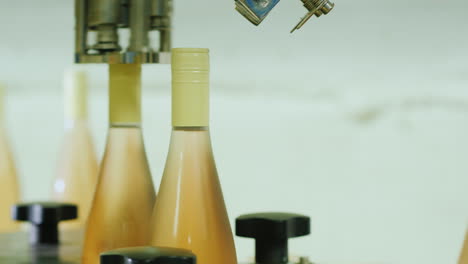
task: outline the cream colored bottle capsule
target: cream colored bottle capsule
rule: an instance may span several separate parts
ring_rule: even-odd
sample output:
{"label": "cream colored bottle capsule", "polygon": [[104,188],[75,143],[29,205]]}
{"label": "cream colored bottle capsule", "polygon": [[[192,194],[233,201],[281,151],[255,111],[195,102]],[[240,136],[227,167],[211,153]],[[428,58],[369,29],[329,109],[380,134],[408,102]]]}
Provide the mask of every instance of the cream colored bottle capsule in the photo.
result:
{"label": "cream colored bottle capsule", "polygon": [[151,211],[155,200],[155,192],[145,152],[140,124],[141,120],[140,99],[141,65],[133,64],[110,64],[109,107],[110,125],[105,153],[101,165],[98,182],[86,229],[83,253],[82,264],[98,264],[100,252],[125,247],[144,246],[149,244]]}
{"label": "cream colored bottle capsule", "polygon": [[56,177],[53,184],[53,188],[52,197],[57,201],[73,203],[78,205],[78,219],[73,221],[62,224],[60,228],[82,228],[86,222],[94,193],[97,180],[98,166],[93,143],[89,130],[87,120],[87,80],[85,72],[74,70],[70,70],[65,73],[64,84],[65,133],[57,167]]}
{"label": "cream colored bottle capsule", "polygon": [[156,246],[171,247],[189,249],[196,254],[198,263],[207,264],[237,264],[235,247],[232,233],[214,160],[208,126],[209,120],[209,57],[207,49],[173,49],[172,58],[172,122],[173,128],[167,161],[153,214],[152,245]]}
{"label": "cream colored bottle capsule", "polygon": [[458,264],[468,264],[468,230],[465,237],[465,240],[461,255],[459,260]]}
{"label": "cream colored bottle capsule", "polygon": [[0,203],[0,233],[7,232],[13,232],[18,230],[19,226],[16,222],[11,219],[10,210],[11,206],[18,202],[20,195],[18,181],[13,157],[10,148],[4,125],[4,111],[5,107],[4,102],[4,97],[5,87],[0,82],[0,192],[1,196]]}

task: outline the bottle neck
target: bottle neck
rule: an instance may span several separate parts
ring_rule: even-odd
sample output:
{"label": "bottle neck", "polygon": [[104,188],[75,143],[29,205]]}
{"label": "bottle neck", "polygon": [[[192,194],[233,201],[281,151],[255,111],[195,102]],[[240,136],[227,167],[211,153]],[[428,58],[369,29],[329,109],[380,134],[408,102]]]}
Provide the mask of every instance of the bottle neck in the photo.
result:
{"label": "bottle neck", "polygon": [[64,121],[64,127],[65,131],[76,129],[87,128],[88,124],[86,119],[67,119],[67,117]]}
{"label": "bottle neck", "polygon": [[4,125],[5,114],[3,102],[0,102],[0,130]]}
{"label": "bottle neck", "polygon": [[111,127],[140,127],[141,121],[141,64],[109,64],[109,121]]}
{"label": "bottle neck", "polygon": [[64,92],[64,116],[65,120],[81,121],[82,120],[86,121],[88,116],[87,109],[87,95],[86,90],[84,85],[68,85]]}
{"label": "bottle neck", "polygon": [[2,83],[0,83],[0,130],[3,129],[4,124],[6,115],[5,114],[5,105],[6,101],[4,97],[4,89],[2,85]]}
{"label": "bottle neck", "polygon": [[178,160],[188,158],[196,160],[200,160],[213,159],[211,144],[210,133],[208,127],[173,127],[171,138],[170,148],[169,155],[171,160]]}

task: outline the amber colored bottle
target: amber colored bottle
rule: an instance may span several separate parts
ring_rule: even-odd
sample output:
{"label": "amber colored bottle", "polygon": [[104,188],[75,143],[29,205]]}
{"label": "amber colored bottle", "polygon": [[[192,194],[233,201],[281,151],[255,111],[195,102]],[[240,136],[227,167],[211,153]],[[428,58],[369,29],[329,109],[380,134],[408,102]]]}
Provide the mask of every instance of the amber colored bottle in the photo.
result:
{"label": "amber colored bottle", "polygon": [[89,130],[87,122],[87,82],[85,73],[80,71],[70,70],[65,73],[64,84],[65,133],[58,163],[56,177],[53,184],[53,190],[52,195],[55,201],[74,203],[78,205],[78,219],[61,224],[60,228],[82,228],[86,222],[94,193],[97,180],[98,166],[93,143]]}
{"label": "amber colored bottle", "polygon": [[3,98],[4,92],[4,88],[0,82],[0,198],[0,233],[7,232],[13,232],[18,230],[19,226],[16,222],[12,220],[10,213],[11,206],[18,202],[20,194],[14,161],[10,148],[3,119],[4,115],[4,102]]}
{"label": "amber colored bottle", "polygon": [[461,255],[458,264],[468,264],[468,230],[465,237],[465,240]]}
{"label": "amber colored bottle", "polygon": [[149,244],[151,212],[155,199],[155,192],[144,148],[141,127],[140,93],[141,73],[141,65],[135,64],[110,64],[109,107],[110,125],[104,157],[101,164],[97,187],[87,224],[83,251],[82,264],[98,264],[100,252],[125,247],[143,246]]}
{"label": "amber colored bottle", "polygon": [[172,49],[172,122],[173,128],[168,156],[153,214],[152,245],[157,246],[181,248],[190,250],[196,254],[198,263],[207,264],[237,264],[235,246],[213,155],[208,125],[209,121],[209,57],[207,49]]}

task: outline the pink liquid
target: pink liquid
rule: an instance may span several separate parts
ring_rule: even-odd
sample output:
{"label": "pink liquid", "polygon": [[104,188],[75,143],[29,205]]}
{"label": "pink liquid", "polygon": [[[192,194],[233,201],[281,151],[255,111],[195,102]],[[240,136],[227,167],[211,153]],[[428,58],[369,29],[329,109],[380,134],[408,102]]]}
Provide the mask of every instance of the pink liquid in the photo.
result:
{"label": "pink liquid", "polygon": [[0,232],[13,232],[18,230],[19,226],[16,222],[11,219],[10,210],[11,206],[18,202],[19,198],[19,188],[17,180],[16,171],[13,159],[6,136],[0,124],[0,192],[1,196],[0,203]]}
{"label": "pink liquid", "polygon": [[66,131],[59,160],[56,177],[53,187],[53,199],[59,201],[73,203],[78,205],[78,220],[64,222],[61,227],[67,228],[77,228],[84,227],[89,213],[97,181],[98,166],[91,137],[89,133],[85,120],[80,122],[75,122],[74,126]]}
{"label": "pink liquid", "polygon": [[462,248],[462,253],[460,257],[459,264],[468,264],[468,231],[465,238],[465,243],[463,249]]}
{"label": "pink liquid", "polygon": [[169,153],[157,200],[155,205],[152,222],[153,226],[152,245],[181,248],[192,250],[196,254],[198,263],[205,264],[237,264],[235,248],[231,229],[217,172],[212,152],[209,134],[208,130],[173,130]]}
{"label": "pink liquid", "polygon": [[143,246],[149,244],[150,234],[150,221],[152,208],[155,200],[155,193],[146,157],[140,128],[119,128],[110,128],[105,155],[102,164],[98,183],[91,211],[88,219],[83,252],[82,264],[98,264],[101,252],[123,247]]}

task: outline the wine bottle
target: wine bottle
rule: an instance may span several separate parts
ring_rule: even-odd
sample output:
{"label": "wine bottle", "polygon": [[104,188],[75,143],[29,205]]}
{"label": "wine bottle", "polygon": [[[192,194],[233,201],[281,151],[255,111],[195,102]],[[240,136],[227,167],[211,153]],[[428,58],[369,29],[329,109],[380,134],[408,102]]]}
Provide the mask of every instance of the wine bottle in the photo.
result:
{"label": "wine bottle", "polygon": [[10,147],[4,124],[4,91],[4,87],[0,82],[0,192],[1,196],[0,203],[0,233],[5,232],[12,232],[17,231],[19,227],[17,223],[11,219],[10,209],[14,204],[18,202],[20,196],[19,191],[18,181],[16,173],[16,169]]}
{"label": "wine bottle", "polygon": [[460,258],[458,264],[468,264],[468,230],[465,237],[465,239],[464,244]]}
{"label": "wine bottle", "polygon": [[140,91],[141,87],[141,64],[110,64],[109,69],[110,82],[109,89],[109,113],[110,125],[104,157],[101,164],[98,182],[86,229],[82,260],[82,264],[98,264],[100,252],[125,247],[143,246],[149,244],[151,214],[155,199],[155,192],[144,148],[141,127],[141,111],[140,107],[141,97]]}
{"label": "wine bottle", "polygon": [[72,203],[78,205],[78,219],[62,224],[60,228],[82,228],[86,221],[92,201],[97,180],[98,166],[94,149],[92,138],[90,134],[87,122],[87,82],[85,72],[70,70],[65,73],[64,84],[64,102],[65,124],[65,133],[57,167],[56,177],[54,181],[52,195],[54,200],[62,202]]}
{"label": "wine bottle", "polygon": [[235,246],[213,155],[208,125],[209,121],[209,55],[207,49],[172,49],[172,133],[168,156],[153,214],[152,245],[156,246],[182,248],[190,250],[196,254],[198,263],[206,264],[237,264]]}

